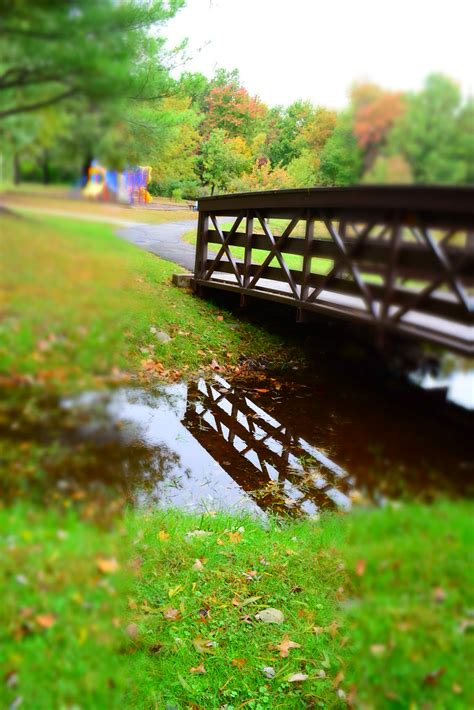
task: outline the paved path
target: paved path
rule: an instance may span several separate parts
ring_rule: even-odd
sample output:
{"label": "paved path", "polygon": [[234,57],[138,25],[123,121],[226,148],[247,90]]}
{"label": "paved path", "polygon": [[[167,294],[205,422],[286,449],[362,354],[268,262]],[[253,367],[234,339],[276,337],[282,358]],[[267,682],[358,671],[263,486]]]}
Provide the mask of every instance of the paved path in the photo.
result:
{"label": "paved path", "polygon": [[184,234],[196,228],[197,221],[179,221],[181,222],[163,223],[158,225],[140,224],[134,224],[123,227],[117,231],[118,235],[137,246],[166,260],[177,263],[190,271],[194,271],[195,251],[195,246],[181,240]]}

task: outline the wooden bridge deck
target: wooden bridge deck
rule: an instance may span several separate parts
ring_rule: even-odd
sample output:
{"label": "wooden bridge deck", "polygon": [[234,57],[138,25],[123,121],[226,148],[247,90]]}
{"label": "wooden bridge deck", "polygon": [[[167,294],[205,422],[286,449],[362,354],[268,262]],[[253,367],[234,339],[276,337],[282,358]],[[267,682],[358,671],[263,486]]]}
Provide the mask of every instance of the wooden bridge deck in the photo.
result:
{"label": "wooden bridge deck", "polygon": [[310,311],[367,323],[381,333],[388,331],[416,337],[445,346],[466,355],[474,355],[474,190],[470,188],[360,187],[356,188],[321,188],[222,196],[200,200],[194,284],[199,291],[206,287],[237,292],[242,299],[250,296],[287,304],[296,308],[300,320]]}

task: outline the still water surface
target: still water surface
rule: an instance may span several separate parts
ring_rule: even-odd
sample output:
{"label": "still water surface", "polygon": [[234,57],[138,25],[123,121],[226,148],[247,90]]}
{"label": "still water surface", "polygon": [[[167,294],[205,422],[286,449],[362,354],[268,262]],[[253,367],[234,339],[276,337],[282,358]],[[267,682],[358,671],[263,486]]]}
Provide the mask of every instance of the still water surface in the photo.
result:
{"label": "still water surface", "polygon": [[324,508],[350,509],[355,502],[382,504],[391,499],[415,498],[430,499],[440,494],[449,496],[470,495],[474,469],[474,447],[465,419],[439,412],[439,403],[433,404],[429,394],[379,387],[369,389],[351,375],[349,387],[342,372],[336,377],[309,380],[295,373],[293,377],[268,374],[263,378],[230,382],[219,376],[157,387],[151,391],[128,386],[105,392],[89,392],[78,397],[47,403],[36,416],[25,416],[25,408],[0,429],[0,437],[64,447],[68,455],[59,462],[46,455],[45,462],[47,496],[81,490],[93,495],[102,486],[119,493],[135,505],[174,506],[192,510],[243,509],[258,513],[267,510],[314,515]]}

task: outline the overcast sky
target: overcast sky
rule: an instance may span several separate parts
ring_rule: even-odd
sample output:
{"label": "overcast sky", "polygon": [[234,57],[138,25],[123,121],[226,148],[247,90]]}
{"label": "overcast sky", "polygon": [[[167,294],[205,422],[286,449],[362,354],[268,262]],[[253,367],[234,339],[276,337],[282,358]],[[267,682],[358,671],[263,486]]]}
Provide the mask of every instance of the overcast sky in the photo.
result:
{"label": "overcast sky", "polygon": [[369,79],[391,89],[418,89],[427,73],[440,70],[458,81],[466,95],[474,92],[473,32],[474,28],[474,0],[288,0],[187,0],[187,6],[168,24],[166,34],[173,45],[187,36],[191,61],[184,67],[190,71],[199,71],[210,77],[216,67],[238,68],[245,88],[270,105],[288,104],[300,98],[339,109],[346,103],[347,90],[353,79]]}

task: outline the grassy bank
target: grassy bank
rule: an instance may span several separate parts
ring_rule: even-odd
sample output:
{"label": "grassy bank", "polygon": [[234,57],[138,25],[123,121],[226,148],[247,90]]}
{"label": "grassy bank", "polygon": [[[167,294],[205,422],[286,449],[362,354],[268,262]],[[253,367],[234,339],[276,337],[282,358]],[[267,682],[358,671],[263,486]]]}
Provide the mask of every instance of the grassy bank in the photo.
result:
{"label": "grassy bank", "polygon": [[[180,512],[123,511],[123,502],[97,488],[89,496],[80,488],[38,486],[46,496],[34,495],[39,483],[53,469],[56,483],[65,480],[88,450],[61,446],[53,431],[43,439],[37,435],[48,392],[71,392],[129,379],[146,382],[220,368],[235,371],[242,356],[289,362],[294,354],[284,342],[218,308],[169,285],[176,268],[115,237],[112,227],[62,218],[18,217],[3,214],[1,237],[0,371],[3,385],[0,409],[0,429],[7,432],[0,460],[0,491],[10,490],[11,505],[0,504],[0,582],[3,594],[0,610],[0,706],[33,710],[171,709],[188,710],[337,707],[387,708],[465,708],[474,701],[469,671],[473,600],[470,588],[472,524],[470,506],[461,502],[440,502],[430,506],[405,505],[398,509],[361,510],[348,517],[330,513],[319,521],[258,520],[222,514],[193,517]],[[172,336],[164,345],[156,337],[161,330]],[[16,426],[15,415],[34,428]],[[13,406],[21,388],[21,407]]]}
{"label": "grassy bank", "polygon": [[[254,356],[269,354],[276,359],[288,359],[288,352],[280,341],[247,323],[238,322],[227,313],[170,285],[171,275],[180,268],[140,250],[115,236],[111,226],[86,222],[81,223],[65,218],[3,216],[0,246],[2,267],[2,321],[0,333],[0,372],[7,378],[28,378],[39,383],[52,382],[65,387],[82,387],[92,378],[115,378],[122,373],[137,373],[141,376],[163,376],[167,370],[174,377],[201,367],[235,365],[241,355]],[[172,337],[170,342],[161,345],[156,334],[161,331]]]}
{"label": "grassy bank", "polygon": [[[40,512],[20,506],[0,511],[0,575],[5,592],[1,612],[4,683],[0,688],[2,708],[22,697],[22,707],[40,709],[79,706],[83,708],[249,708],[362,707],[470,707],[474,698],[468,667],[472,649],[468,560],[471,553],[472,523],[468,505],[440,502],[431,507],[408,505],[396,510],[362,511],[346,518],[330,515],[319,521],[263,522],[220,514],[194,517],[179,512],[130,513],[112,527],[87,520],[87,514]],[[275,623],[267,623],[256,615],[270,608],[282,612]]]}

